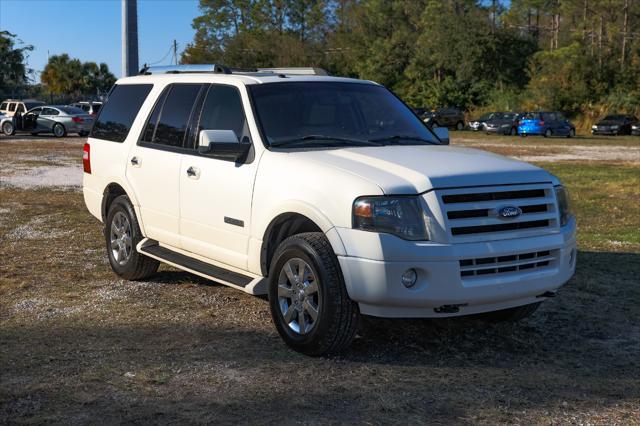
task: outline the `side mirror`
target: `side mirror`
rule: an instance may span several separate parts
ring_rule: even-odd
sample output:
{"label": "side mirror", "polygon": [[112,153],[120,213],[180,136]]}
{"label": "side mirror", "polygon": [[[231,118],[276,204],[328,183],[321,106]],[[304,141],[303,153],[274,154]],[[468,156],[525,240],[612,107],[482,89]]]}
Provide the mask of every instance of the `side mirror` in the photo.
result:
{"label": "side mirror", "polygon": [[438,138],[440,141],[442,145],[449,145],[450,141],[448,128],[444,127],[435,127],[437,128],[432,128],[432,130]]}
{"label": "side mirror", "polygon": [[198,152],[202,155],[229,161],[237,161],[247,156],[252,144],[247,143],[241,143],[233,130],[203,130],[199,132],[198,147]]}

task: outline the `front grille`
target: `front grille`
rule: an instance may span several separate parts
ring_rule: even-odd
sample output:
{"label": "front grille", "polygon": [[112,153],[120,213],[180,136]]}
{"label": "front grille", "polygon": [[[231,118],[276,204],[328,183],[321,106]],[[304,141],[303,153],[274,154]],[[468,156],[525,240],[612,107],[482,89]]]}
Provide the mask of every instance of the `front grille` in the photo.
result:
{"label": "front grille", "polygon": [[[452,239],[477,240],[498,239],[502,237],[507,238],[519,232],[533,233],[551,229],[557,225],[557,211],[555,205],[555,196],[551,185],[537,184],[539,185],[526,185],[510,186],[444,190],[438,191],[449,234]],[[502,217],[499,213],[503,207],[518,207],[520,214],[513,217]]]}
{"label": "front grille", "polygon": [[460,276],[464,278],[468,278],[496,274],[510,273],[533,270],[548,267],[556,260],[558,254],[557,250],[531,252],[509,255],[470,259],[464,259],[459,261],[460,269]]}

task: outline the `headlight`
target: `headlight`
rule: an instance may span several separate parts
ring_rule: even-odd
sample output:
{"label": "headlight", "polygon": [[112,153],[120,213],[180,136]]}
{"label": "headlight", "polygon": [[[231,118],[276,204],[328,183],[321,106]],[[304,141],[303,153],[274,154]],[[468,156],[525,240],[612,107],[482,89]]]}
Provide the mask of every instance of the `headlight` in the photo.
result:
{"label": "headlight", "polygon": [[597,125],[592,125],[592,130],[597,130]]}
{"label": "headlight", "polygon": [[565,226],[568,222],[571,216],[570,200],[568,191],[564,186],[560,185],[554,187],[555,191],[558,208],[559,212],[560,222],[561,226]]}
{"label": "headlight", "polygon": [[406,240],[418,241],[429,239],[427,227],[427,218],[423,209],[420,198],[416,196],[400,196],[394,197],[378,196],[376,197],[362,197],[355,200],[353,207],[353,228],[367,231],[392,234]]}

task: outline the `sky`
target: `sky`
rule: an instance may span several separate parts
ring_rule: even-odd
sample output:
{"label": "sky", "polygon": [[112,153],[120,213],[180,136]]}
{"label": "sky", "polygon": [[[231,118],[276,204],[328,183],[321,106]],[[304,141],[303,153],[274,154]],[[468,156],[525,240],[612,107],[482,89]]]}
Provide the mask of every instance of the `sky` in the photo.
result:
{"label": "sky", "polygon": [[[34,46],[34,50],[29,53],[28,66],[38,72],[42,71],[50,55],[65,53],[82,61],[105,62],[116,77],[121,77],[121,0],[0,0],[0,31],[8,31],[15,34],[25,44]],[[197,0],[138,0],[139,61],[141,66],[145,63],[161,65],[170,64],[172,57],[170,50],[174,38],[177,42],[179,52],[193,40],[194,31],[191,25],[193,20],[199,13]],[[36,72],[36,82],[40,77]]]}

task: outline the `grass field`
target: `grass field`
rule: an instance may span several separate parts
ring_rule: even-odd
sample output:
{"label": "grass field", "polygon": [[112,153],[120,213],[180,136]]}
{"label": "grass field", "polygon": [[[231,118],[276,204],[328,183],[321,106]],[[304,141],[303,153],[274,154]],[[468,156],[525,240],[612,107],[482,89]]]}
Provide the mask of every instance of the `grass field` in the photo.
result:
{"label": "grass field", "polygon": [[[575,139],[493,138],[466,132],[452,134],[452,142],[521,157],[535,157],[537,163],[559,176],[570,189],[579,226],[579,256],[576,276],[532,317],[517,324],[488,324],[472,318],[444,320],[384,320],[367,318],[350,352],[338,357],[308,358],[290,351],[280,340],[272,326],[266,301],[164,266],[151,281],[131,283],[118,280],[109,269],[99,223],[86,212],[75,175],[68,177],[69,186],[58,171],[80,166],[81,139],[0,140],[0,359],[0,423],[311,423],[519,423],[640,424],[640,155],[640,138]],[[600,146],[611,155],[590,158],[580,146]],[[23,176],[44,176],[56,185],[38,187]],[[561,153],[574,160],[558,160]]]}

